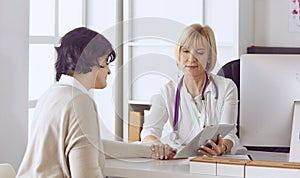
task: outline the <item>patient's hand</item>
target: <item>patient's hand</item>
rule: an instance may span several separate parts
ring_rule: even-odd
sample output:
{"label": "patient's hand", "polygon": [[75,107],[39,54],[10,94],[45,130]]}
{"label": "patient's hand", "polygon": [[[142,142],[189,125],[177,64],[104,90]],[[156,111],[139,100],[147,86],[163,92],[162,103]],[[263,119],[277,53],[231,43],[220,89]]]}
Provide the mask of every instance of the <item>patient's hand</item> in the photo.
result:
{"label": "patient's hand", "polygon": [[177,151],[177,150],[171,147],[167,144],[157,143],[151,145],[152,155],[151,155],[153,159],[161,159],[159,160],[173,159],[173,158],[175,155]]}

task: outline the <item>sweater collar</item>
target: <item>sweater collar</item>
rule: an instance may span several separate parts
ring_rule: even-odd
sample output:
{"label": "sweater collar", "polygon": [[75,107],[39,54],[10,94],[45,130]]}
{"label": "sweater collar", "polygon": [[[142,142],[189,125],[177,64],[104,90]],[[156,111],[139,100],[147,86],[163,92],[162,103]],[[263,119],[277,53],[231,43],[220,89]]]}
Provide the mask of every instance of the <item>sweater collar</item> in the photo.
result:
{"label": "sweater collar", "polygon": [[78,89],[84,93],[89,94],[88,91],[78,80],[71,76],[67,75],[63,75],[65,74],[61,75],[61,76],[58,82],[57,83],[59,84],[68,85]]}

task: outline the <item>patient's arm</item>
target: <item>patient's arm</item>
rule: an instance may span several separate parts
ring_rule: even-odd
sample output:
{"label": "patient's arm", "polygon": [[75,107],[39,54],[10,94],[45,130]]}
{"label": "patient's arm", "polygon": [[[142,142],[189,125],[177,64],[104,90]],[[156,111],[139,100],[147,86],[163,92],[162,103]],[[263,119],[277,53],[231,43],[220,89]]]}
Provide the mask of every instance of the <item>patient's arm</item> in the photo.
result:
{"label": "patient's arm", "polygon": [[161,141],[156,137],[152,135],[149,135],[145,137],[142,141],[143,144],[161,144]]}
{"label": "patient's arm", "polygon": [[176,149],[171,148],[169,145],[165,144],[154,144],[156,143],[150,144],[129,143],[107,140],[103,140],[103,143],[105,155],[106,158],[135,158],[140,157],[158,159],[173,159],[173,158],[176,153]]}
{"label": "patient's arm", "polygon": [[151,158],[152,153],[151,149],[151,145],[147,145],[135,143],[128,143],[117,141],[106,140],[102,140],[103,142],[104,149],[106,158],[133,158],[140,157]]}

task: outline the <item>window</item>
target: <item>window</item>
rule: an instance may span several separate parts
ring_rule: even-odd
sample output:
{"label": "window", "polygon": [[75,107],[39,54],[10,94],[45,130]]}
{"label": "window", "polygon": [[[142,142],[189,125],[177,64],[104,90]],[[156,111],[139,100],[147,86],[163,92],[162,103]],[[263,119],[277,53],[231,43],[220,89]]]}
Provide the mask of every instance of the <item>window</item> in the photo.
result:
{"label": "window", "polygon": [[[96,31],[102,33],[115,47],[114,43],[115,35],[114,28],[116,20],[116,1],[110,0],[50,0],[46,1],[34,0],[30,0],[30,32],[29,37],[30,41],[29,62],[29,99],[28,103],[29,115],[28,117],[30,122],[33,115],[38,99],[55,81],[55,71],[54,64],[56,60],[56,53],[54,47],[58,44],[61,37],[67,32],[79,26],[86,26]],[[108,86],[106,89],[99,91],[92,91],[91,95],[94,99],[96,101],[99,113],[100,122],[101,137],[107,139],[113,139],[115,131],[114,129],[115,121],[113,89],[115,84],[114,78],[115,74],[114,65],[110,66],[112,73],[108,78]]]}
{"label": "window", "polygon": [[54,48],[58,43],[61,36],[72,29],[79,26],[85,26],[85,21],[86,17],[85,12],[85,0],[52,0],[46,1],[34,0],[30,0],[30,7],[29,46],[29,100],[28,104],[29,112],[29,120],[33,115],[37,101],[41,94],[55,82],[55,70],[54,65],[56,57],[56,53]]}

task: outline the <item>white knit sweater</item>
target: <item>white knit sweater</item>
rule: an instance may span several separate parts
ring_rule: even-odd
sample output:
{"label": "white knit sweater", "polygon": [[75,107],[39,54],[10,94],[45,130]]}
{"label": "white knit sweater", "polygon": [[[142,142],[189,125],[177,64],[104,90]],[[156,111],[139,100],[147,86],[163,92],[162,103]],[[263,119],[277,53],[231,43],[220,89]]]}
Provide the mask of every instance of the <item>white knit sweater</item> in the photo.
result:
{"label": "white knit sweater", "polygon": [[87,177],[103,177],[103,169],[105,160],[104,151],[108,157],[151,157],[151,151],[148,146],[137,144],[129,144],[105,140],[101,141],[99,128],[98,115],[95,104],[93,100],[74,78],[67,76],[62,76],[62,80],[49,89],[39,100],[35,112],[34,118],[29,123],[29,135],[27,147],[24,157],[17,174],[17,177],[32,177],[36,178],[45,177],[64,177],[68,178]]}

